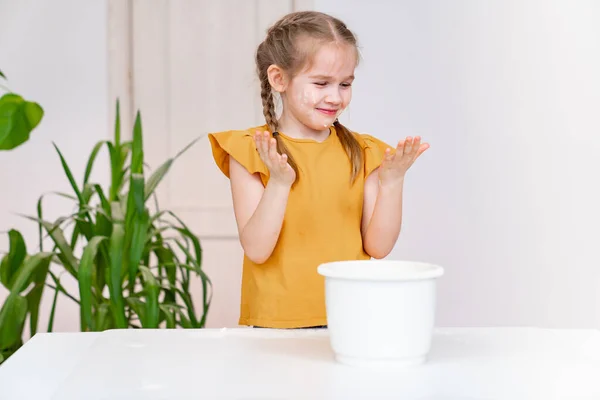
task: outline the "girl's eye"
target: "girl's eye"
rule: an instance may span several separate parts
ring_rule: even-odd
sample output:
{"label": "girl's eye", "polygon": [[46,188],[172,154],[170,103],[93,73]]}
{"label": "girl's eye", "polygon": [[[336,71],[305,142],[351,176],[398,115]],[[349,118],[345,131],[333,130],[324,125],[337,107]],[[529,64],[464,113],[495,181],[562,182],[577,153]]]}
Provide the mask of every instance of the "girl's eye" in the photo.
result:
{"label": "girl's eye", "polygon": [[316,85],[320,86],[324,86],[328,83],[324,82],[315,82]]}
{"label": "girl's eye", "polygon": [[344,83],[342,84],[341,85],[341,86],[345,87],[349,87],[352,85],[349,83]]}

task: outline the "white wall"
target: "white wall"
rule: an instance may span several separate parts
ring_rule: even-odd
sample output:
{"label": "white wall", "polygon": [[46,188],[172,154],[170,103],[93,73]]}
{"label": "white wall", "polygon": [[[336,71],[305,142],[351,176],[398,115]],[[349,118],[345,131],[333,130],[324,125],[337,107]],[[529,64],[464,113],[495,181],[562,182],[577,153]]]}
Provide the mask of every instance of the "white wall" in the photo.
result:
{"label": "white wall", "polygon": [[424,260],[444,265],[447,274],[439,281],[439,325],[516,325],[562,327],[600,327],[600,175],[600,74],[600,3],[593,1],[406,1],[315,0],[315,8],[339,16],[358,34],[364,58],[357,72],[353,101],[345,120],[354,130],[369,132],[394,144],[403,136],[421,134],[432,146],[411,170],[406,185],[404,230],[391,258]]}
{"label": "white wall", "polygon": [[[0,1],[0,69],[8,76],[10,89],[40,103],[45,110],[45,117],[26,145],[12,152],[0,152],[0,231],[4,232],[14,227],[25,234],[30,252],[37,246],[37,235],[35,223],[16,215],[20,213],[35,215],[37,198],[44,192],[53,191],[70,192],[70,187],[62,170],[58,156],[52,145],[54,141],[69,162],[77,181],[81,182],[88,155],[95,143],[109,136],[107,86],[106,31],[106,1],[48,0]],[[59,296],[60,311],[55,320],[55,330],[78,330],[78,309],[65,297]],[[54,218],[71,211],[73,204],[51,195],[45,203],[45,214]],[[45,332],[53,291],[47,290],[43,299],[39,329]],[[93,179],[104,184],[108,176],[104,154],[101,154]],[[0,251],[8,250],[7,234],[0,235]],[[65,281],[65,285],[77,294],[74,282]],[[0,303],[7,292],[0,287]]]}

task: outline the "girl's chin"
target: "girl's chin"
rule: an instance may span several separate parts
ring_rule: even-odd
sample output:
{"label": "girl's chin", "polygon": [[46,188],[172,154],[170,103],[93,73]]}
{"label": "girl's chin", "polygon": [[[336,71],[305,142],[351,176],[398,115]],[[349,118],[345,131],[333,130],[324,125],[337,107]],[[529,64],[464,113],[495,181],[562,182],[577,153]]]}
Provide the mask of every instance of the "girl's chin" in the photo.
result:
{"label": "girl's chin", "polygon": [[312,129],[319,130],[323,130],[323,128],[327,128],[333,125],[336,119],[336,115],[328,117],[319,116],[318,118],[314,118],[314,117],[310,119],[310,125],[309,125]]}

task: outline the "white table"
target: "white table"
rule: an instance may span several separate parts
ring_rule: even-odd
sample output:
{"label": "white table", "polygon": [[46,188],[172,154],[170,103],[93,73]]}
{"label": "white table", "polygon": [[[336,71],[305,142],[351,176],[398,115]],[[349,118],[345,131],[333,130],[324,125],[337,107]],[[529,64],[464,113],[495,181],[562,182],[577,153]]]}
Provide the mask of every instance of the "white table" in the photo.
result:
{"label": "white table", "polygon": [[99,333],[66,333],[38,334],[0,367],[0,398],[9,400],[32,399],[90,400],[111,399],[242,399],[246,400],[305,399],[377,399],[388,398],[412,400],[566,399],[600,399],[600,330],[550,330],[522,328],[436,329],[428,362],[420,366],[393,370],[348,367],[334,362],[326,330],[278,330],[241,328],[216,330],[130,330]]}

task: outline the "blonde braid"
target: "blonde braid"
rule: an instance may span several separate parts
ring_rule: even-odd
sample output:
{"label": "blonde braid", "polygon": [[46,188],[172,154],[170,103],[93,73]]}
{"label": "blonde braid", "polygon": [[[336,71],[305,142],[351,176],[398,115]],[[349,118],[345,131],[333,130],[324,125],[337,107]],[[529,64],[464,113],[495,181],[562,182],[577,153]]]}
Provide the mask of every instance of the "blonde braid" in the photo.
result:
{"label": "blonde braid", "polygon": [[268,79],[266,72],[259,71],[259,73],[261,84],[261,97],[263,108],[263,113],[268,126],[277,142],[277,149],[279,154],[286,154],[289,164],[295,172],[298,179],[299,171],[297,164],[282,140],[278,133],[278,121],[276,115],[275,106],[273,98],[272,89]]}

